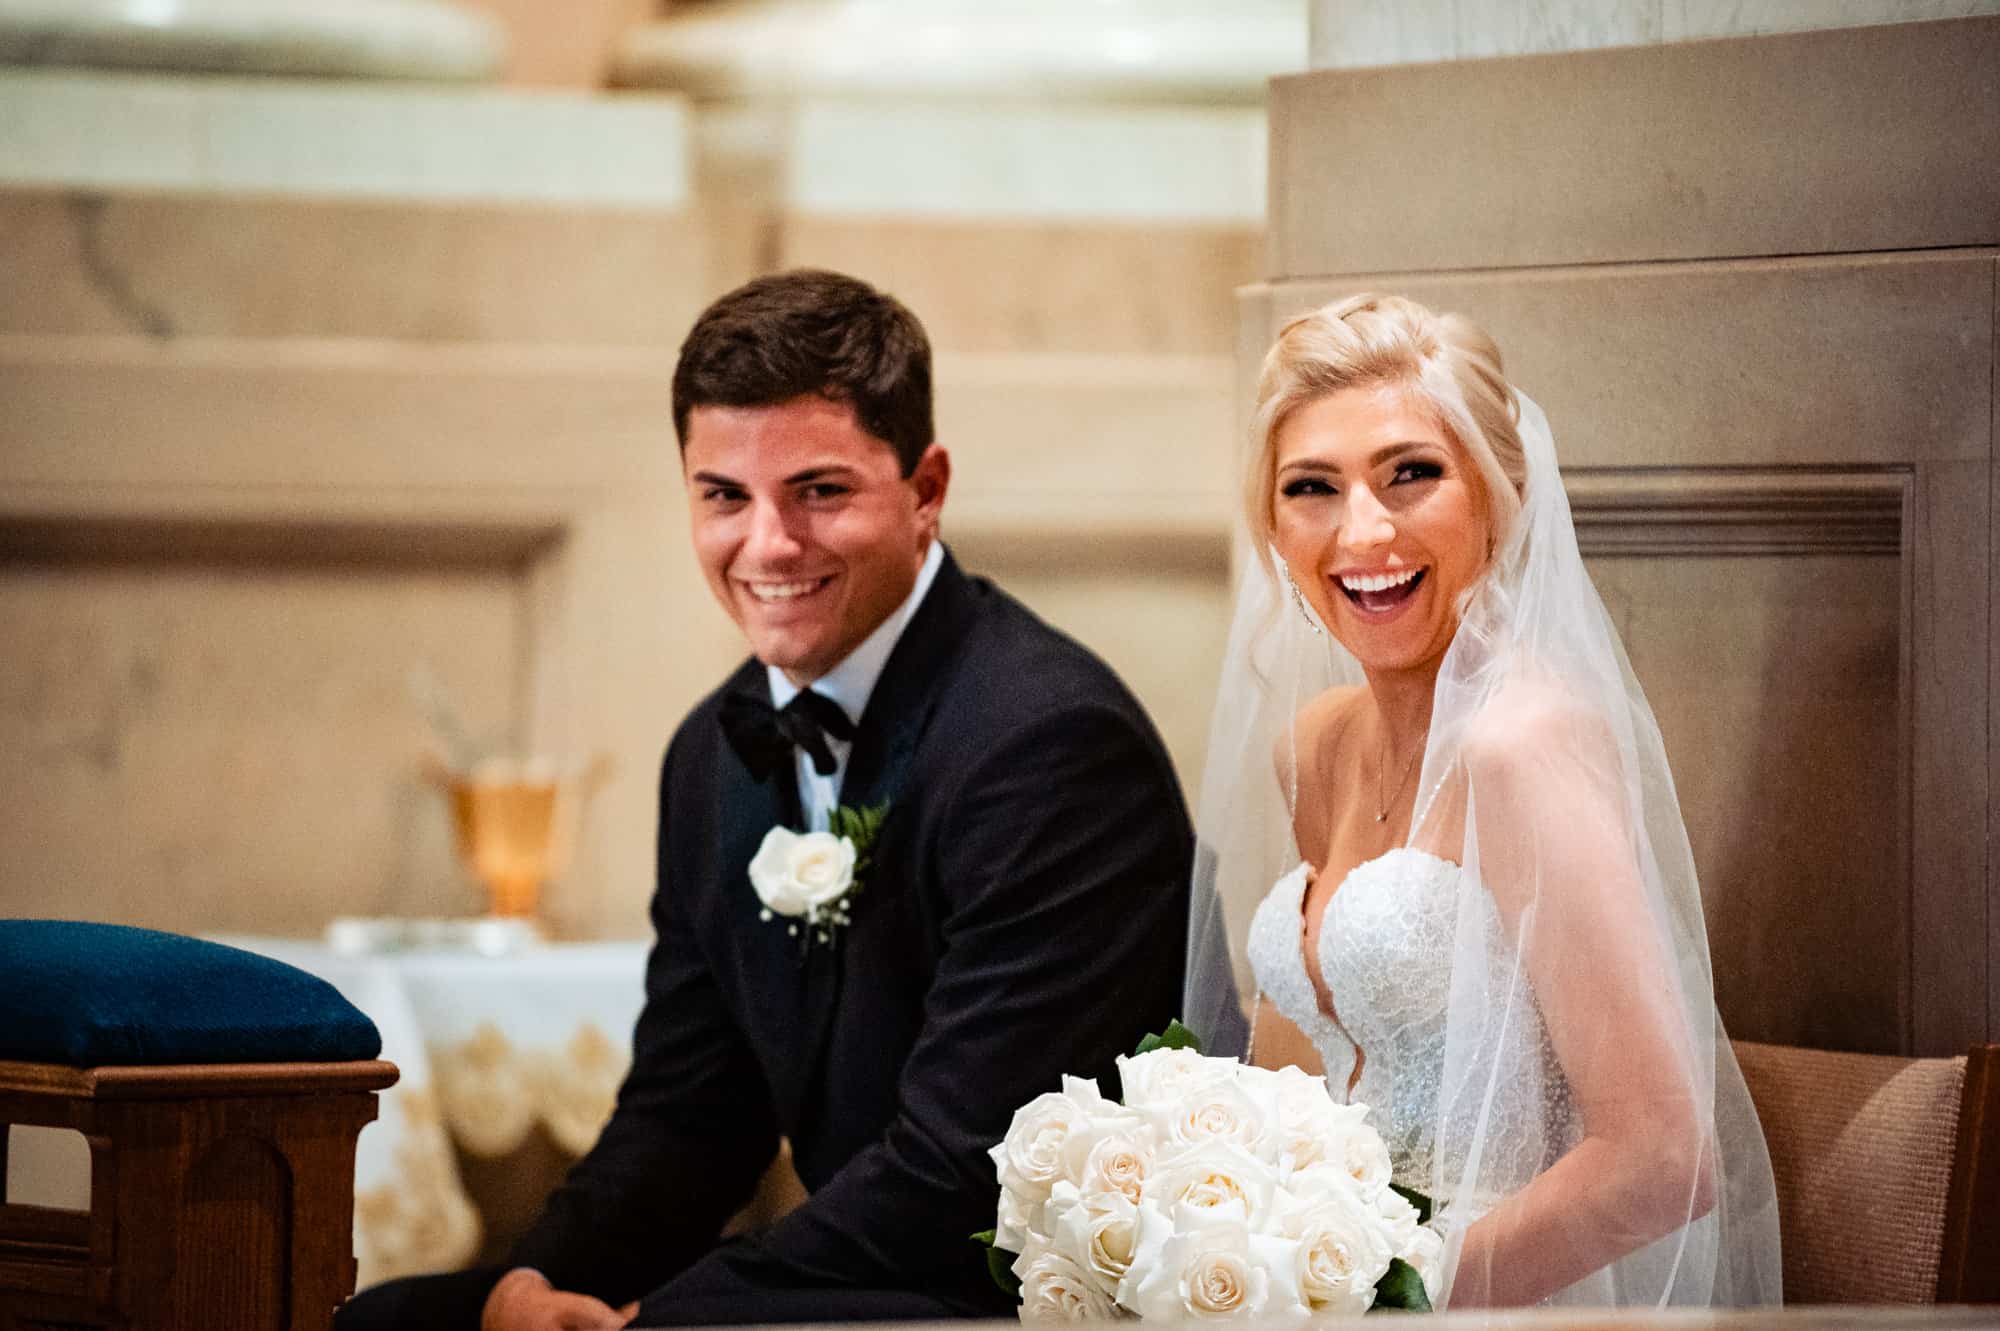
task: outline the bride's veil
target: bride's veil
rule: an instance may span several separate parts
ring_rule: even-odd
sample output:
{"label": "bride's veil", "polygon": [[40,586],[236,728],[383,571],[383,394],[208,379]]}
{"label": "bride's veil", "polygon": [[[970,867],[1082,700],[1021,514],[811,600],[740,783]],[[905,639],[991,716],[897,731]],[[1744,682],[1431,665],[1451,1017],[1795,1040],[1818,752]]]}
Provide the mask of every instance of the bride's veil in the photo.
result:
{"label": "bride's veil", "polygon": [[1234,1057],[1251,1054],[1249,1017],[1255,1004],[1255,983],[1245,949],[1252,912],[1275,879],[1300,860],[1292,827],[1298,768],[1293,721],[1305,704],[1330,687],[1362,683],[1360,666],[1322,631],[1311,611],[1283,592],[1271,566],[1254,556],[1243,558],[1196,810],[1196,848],[1184,1020],[1202,1036],[1206,1052]]}
{"label": "bride's veil", "polygon": [[[1680,810],[1655,719],[1582,563],[1546,417],[1526,395],[1512,393],[1526,472],[1520,513],[1503,530],[1439,671],[1409,844],[1462,865],[1446,983],[1434,999],[1446,1013],[1430,1178],[1399,1179],[1446,1202],[1446,1291],[1504,1289],[1520,1272],[1496,1267],[1608,1243],[1607,1262],[1550,1295],[1557,1302],[1605,1306],[1776,1303],[1780,1284],[1774,1185],[1760,1128],[1717,1014],[1700,894]],[[1244,560],[1199,797],[1185,1013],[1214,1053],[1245,1053],[1257,994],[1244,948],[1251,914],[1273,881],[1301,859],[1292,831],[1300,761],[1292,731],[1301,707],[1328,687],[1363,680],[1359,666],[1290,591],[1275,554]],[[1613,1177],[1595,1147],[1574,1151],[1588,1128],[1609,1125],[1629,1140],[1639,1128],[1687,1148],[1663,1153],[1645,1178]],[[1423,381],[1457,439],[1479,429],[1447,375]],[[1489,1216],[1488,1270],[1467,1268],[1466,1229]],[[1330,1086],[1341,1086],[1348,1069],[1328,1067]]]}

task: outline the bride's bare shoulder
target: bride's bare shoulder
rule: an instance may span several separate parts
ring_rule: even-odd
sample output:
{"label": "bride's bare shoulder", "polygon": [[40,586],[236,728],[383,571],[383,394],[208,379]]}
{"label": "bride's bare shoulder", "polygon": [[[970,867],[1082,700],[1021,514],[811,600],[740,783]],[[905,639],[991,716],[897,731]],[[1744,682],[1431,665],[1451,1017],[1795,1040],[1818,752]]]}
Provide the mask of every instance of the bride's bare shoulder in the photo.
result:
{"label": "bride's bare shoulder", "polygon": [[[1618,742],[1603,713],[1549,675],[1524,671],[1509,679],[1482,708],[1465,733],[1464,754],[1468,770],[1483,777],[1504,779],[1553,793],[1566,788],[1572,795],[1574,778],[1603,777],[1618,766]],[[1572,781],[1552,785],[1551,777],[1568,776]]]}
{"label": "bride's bare shoulder", "polygon": [[1331,687],[1315,697],[1299,711],[1289,732],[1278,737],[1275,743],[1274,762],[1281,774],[1290,770],[1295,754],[1306,755],[1312,760],[1304,764],[1308,774],[1339,749],[1341,739],[1366,693],[1364,685]]}

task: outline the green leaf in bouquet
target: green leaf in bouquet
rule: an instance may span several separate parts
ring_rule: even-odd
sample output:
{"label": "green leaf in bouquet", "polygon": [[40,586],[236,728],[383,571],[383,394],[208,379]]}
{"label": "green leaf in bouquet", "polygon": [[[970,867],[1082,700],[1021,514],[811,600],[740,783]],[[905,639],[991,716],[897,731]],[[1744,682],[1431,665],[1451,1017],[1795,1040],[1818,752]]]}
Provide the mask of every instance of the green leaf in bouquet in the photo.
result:
{"label": "green leaf in bouquet", "polygon": [[1176,1018],[1171,1021],[1163,1032],[1146,1035],[1138,1044],[1134,1053],[1135,1057],[1161,1049],[1187,1049],[1199,1054],[1202,1050],[1201,1041],[1195,1033]]}
{"label": "green leaf in bouquet", "polygon": [[970,1235],[971,1240],[982,1245],[984,1249],[989,1275],[1000,1288],[1011,1297],[1019,1299],[1021,1282],[1011,1269],[1018,1254],[996,1247],[997,1229],[990,1229]]}
{"label": "green leaf in bouquet", "polygon": [[1429,1196],[1417,1190],[1391,1182],[1389,1187],[1417,1209],[1417,1223],[1422,1224],[1428,1223],[1433,1213],[1433,1202]]}
{"label": "green leaf in bouquet", "polygon": [[1432,1307],[1421,1278],[1415,1268],[1401,1258],[1393,1258],[1387,1271],[1375,1285],[1375,1300],[1369,1311],[1431,1312]]}

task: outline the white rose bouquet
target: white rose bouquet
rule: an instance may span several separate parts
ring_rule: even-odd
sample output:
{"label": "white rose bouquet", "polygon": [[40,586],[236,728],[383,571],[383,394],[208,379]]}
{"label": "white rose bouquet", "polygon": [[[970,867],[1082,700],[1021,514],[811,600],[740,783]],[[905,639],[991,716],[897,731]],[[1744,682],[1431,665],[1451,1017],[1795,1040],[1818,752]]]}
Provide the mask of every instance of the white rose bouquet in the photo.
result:
{"label": "white rose bouquet", "polygon": [[1023,1321],[1122,1318],[1296,1317],[1386,1309],[1430,1310],[1426,1283],[1435,1280],[1445,1245],[1429,1220],[1429,1199],[1391,1182],[1388,1150],[1361,1105],[1336,1105],[1321,1079],[1293,1067],[1272,1071],[1202,1054],[1193,1034],[1177,1022],[1119,1062],[1124,1102],[1108,1100],[1094,1081],[1065,1076],[1060,1090],[1042,1095],[1016,1111],[1006,1138],[991,1150],[1001,1184],[996,1227],[982,1235],[996,1280],[1020,1296]]}

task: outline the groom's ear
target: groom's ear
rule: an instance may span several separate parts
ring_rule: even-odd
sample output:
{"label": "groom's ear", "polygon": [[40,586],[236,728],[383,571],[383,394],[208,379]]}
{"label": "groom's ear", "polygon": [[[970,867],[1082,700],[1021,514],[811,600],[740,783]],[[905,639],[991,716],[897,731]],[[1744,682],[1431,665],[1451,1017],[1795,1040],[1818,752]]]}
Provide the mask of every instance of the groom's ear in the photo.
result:
{"label": "groom's ear", "polygon": [[915,493],[917,501],[916,519],[926,531],[933,534],[937,531],[951,476],[951,466],[948,452],[941,444],[931,443],[920,457],[907,479]]}

